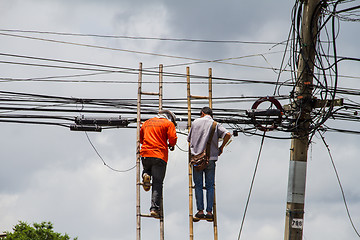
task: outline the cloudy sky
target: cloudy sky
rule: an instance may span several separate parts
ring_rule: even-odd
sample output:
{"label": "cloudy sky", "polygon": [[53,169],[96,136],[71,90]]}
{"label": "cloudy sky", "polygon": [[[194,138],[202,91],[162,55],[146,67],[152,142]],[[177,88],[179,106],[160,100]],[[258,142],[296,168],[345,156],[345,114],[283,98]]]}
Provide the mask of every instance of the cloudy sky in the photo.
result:
{"label": "cloudy sky", "polygon": [[[277,81],[285,44],[276,44],[287,40],[291,26],[292,11],[295,1],[204,1],[200,1],[75,0],[0,0],[0,65],[1,91],[79,98],[104,99],[137,98],[137,74],[111,73],[65,78],[70,75],[92,74],[94,71],[12,64],[16,62],[47,65],[51,62],[24,58],[25,56],[136,69],[141,61],[144,67],[153,69],[163,63],[167,72],[185,74],[187,65],[193,75],[206,76],[211,66],[214,77],[263,81]],[[136,129],[111,129],[96,133],[73,132],[60,126],[1,122],[0,127],[1,134],[0,201],[0,231],[10,231],[18,221],[35,222],[52,221],[56,231],[86,240],[135,239],[136,229],[135,170],[120,173],[106,167],[98,155],[111,167],[120,170],[127,170],[135,165]],[[261,239],[274,240],[283,239],[286,205],[290,140],[266,138],[263,148],[241,238],[249,240]],[[357,239],[347,215],[340,189],[327,151],[319,135],[315,135],[309,149],[306,193],[304,239]],[[219,239],[229,240],[237,239],[261,140],[258,136],[240,133],[226,149],[218,162],[216,175]],[[181,150],[187,148],[186,135],[179,134],[178,147],[171,153],[164,185],[165,239],[182,240],[188,238],[188,192],[187,153]],[[325,136],[340,177],[354,225],[360,230],[359,149],[359,135],[328,132]],[[359,22],[341,21],[337,23],[337,52],[339,56],[359,58],[358,40],[360,36]],[[253,96],[273,95],[275,86],[264,84],[216,84],[213,90],[214,97]],[[359,61],[344,61],[339,66],[339,74],[346,76],[339,79],[339,86],[359,89]],[[142,239],[159,239],[159,222],[152,219],[142,219]],[[164,84],[164,98],[186,98],[186,86],[183,84]],[[213,226],[205,221],[195,224],[195,239],[211,239]],[[236,102],[226,105],[214,102],[214,108],[248,109],[253,102]],[[356,123],[332,120],[331,125],[338,128],[357,130]],[[141,192],[141,211],[146,214],[150,206],[149,193]],[[206,95],[206,84],[193,86],[194,95]],[[339,5],[339,10],[358,5],[359,0]],[[174,39],[210,40],[221,42],[157,40],[161,38]],[[67,117],[81,116],[82,106],[78,106],[75,113],[66,113]],[[360,100],[353,96],[338,96],[359,105]],[[269,132],[269,136],[290,137],[289,133]],[[278,95],[288,95],[291,88],[281,87]],[[292,76],[286,70],[279,80],[286,81]],[[20,114],[20,112],[1,110],[0,114]],[[143,77],[148,81],[158,80],[156,75]],[[195,63],[193,62],[231,59],[220,62]],[[164,81],[187,81],[170,77]],[[156,88],[156,84],[145,84],[151,90]],[[75,66],[58,62],[51,65]],[[22,55],[21,59],[3,54]],[[56,81],[33,81],[39,78]],[[288,54],[284,65],[290,63]],[[13,81],[16,79],[28,79],[28,81]],[[100,154],[94,151],[91,142]],[[118,38],[103,36],[123,36]],[[325,31],[331,31],[330,25]]]}

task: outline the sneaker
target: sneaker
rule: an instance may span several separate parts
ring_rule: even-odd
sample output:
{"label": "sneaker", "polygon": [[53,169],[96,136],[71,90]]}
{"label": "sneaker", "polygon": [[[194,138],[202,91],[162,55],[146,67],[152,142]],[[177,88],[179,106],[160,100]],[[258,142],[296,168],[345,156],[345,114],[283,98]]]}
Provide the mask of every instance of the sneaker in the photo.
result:
{"label": "sneaker", "polygon": [[200,220],[205,218],[205,217],[204,213],[201,213],[197,212],[193,218],[193,221],[196,222],[200,221]]}
{"label": "sneaker", "polygon": [[158,210],[151,210],[150,213],[151,216],[155,218],[160,218],[160,211]]}
{"label": "sneaker", "polygon": [[208,213],[205,215],[205,219],[209,222],[213,222],[214,221],[214,217],[212,213]]}
{"label": "sneaker", "polygon": [[143,184],[142,184],[145,191],[149,191],[151,187],[150,181],[151,177],[146,173],[144,173],[142,177],[143,177]]}

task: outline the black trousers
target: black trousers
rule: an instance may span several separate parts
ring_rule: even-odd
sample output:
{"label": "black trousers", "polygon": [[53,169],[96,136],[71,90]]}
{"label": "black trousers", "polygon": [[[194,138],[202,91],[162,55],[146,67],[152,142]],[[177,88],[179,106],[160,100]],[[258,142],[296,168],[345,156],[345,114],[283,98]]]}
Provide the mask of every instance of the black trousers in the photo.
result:
{"label": "black trousers", "polygon": [[163,160],[158,158],[148,157],[142,157],[141,160],[142,160],[143,170],[143,174],[146,173],[152,177],[152,189],[151,206],[150,211],[154,210],[156,211],[160,210],[162,196],[163,190],[163,183],[166,171],[166,169],[167,163]]}

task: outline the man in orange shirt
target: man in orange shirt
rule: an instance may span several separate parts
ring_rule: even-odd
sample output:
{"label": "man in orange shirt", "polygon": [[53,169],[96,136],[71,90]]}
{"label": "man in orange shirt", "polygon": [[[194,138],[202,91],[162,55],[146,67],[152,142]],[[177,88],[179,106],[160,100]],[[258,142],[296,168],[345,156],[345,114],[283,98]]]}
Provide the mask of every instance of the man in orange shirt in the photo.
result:
{"label": "man in orange shirt", "polygon": [[143,187],[145,191],[150,191],[150,180],[152,176],[152,191],[150,215],[157,218],[160,216],[160,208],[162,196],[163,182],[165,175],[168,158],[168,148],[173,150],[177,140],[176,129],[175,131],[176,121],[175,115],[170,110],[161,110],[157,116],[146,121],[143,124],[140,131],[140,143],[142,144],[140,152],[143,168],[142,179],[143,177]]}

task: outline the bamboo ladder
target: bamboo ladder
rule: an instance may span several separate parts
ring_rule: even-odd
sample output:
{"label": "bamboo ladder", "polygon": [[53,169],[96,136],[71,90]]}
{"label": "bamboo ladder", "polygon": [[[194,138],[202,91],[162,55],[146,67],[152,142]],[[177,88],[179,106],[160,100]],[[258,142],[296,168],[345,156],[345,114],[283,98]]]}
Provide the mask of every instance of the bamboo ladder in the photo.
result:
{"label": "bamboo ladder", "polygon": [[[209,77],[208,81],[209,83],[208,87],[209,95],[207,96],[199,96],[191,95],[190,92],[190,70],[188,66],[187,69],[187,94],[188,116],[188,129],[190,132],[191,124],[191,99],[208,99],[209,101],[209,107],[212,108],[212,70],[210,67],[208,72],[209,73]],[[189,218],[190,240],[194,240],[193,215],[193,191],[194,187],[192,183],[192,168],[190,162],[190,154],[191,156],[190,148],[190,144],[189,146],[188,156],[189,162],[188,166],[189,184]],[[214,218],[213,225],[214,236],[214,240],[218,240],[217,221],[216,206],[216,202],[215,185],[214,187],[214,195],[213,214]]]}
{"label": "bamboo ladder", "polygon": [[[140,205],[141,201],[140,200],[141,186],[143,185],[141,179],[140,163],[141,159],[140,152],[140,139],[141,117],[141,95],[152,95],[159,96],[159,110],[162,110],[163,92],[163,66],[161,63],[159,66],[159,92],[142,92],[142,62],[139,65],[138,85],[137,108],[137,127],[136,162],[136,218],[137,222],[136,235],[136,240],[141,240],[141,218],[144,217],[152,218],[151,214],[142,214]],[[164,240],[164,218],[163,203],[163,199],[161,199],[160,216],[160,240]]]}

